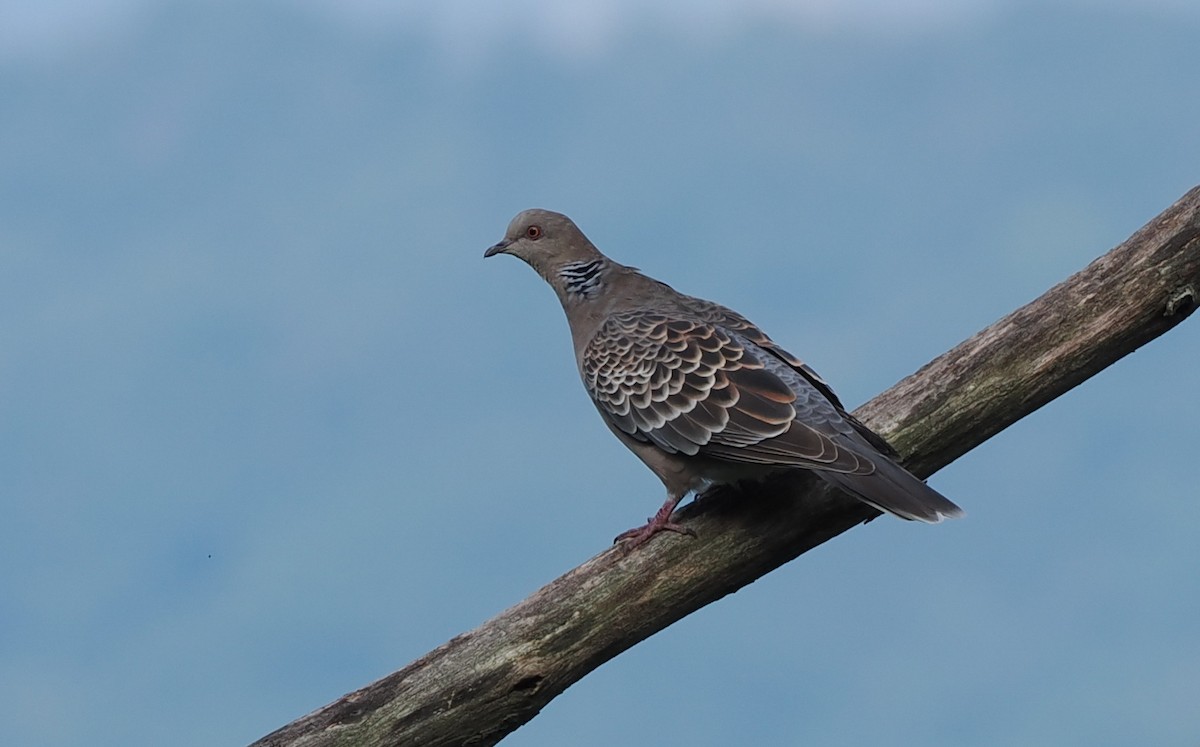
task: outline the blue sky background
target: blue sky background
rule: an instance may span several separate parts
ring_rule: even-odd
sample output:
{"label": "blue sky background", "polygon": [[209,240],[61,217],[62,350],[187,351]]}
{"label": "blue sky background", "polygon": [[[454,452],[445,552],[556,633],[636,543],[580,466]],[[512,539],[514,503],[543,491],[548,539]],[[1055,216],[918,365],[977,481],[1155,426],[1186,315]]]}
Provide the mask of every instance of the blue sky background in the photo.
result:
{"label": "blue sky background", "polygon": [[[892,2],[522,3],[146,2],[0,2],[0,343],[0,714],[7,745],[240,745],[393,670],[498,612],[598,551],[660,504],[662,486],[603,429],[577,381],[564,322],[549,289],[520,262],[480,257],[518,210],[536,205],[568,212],[606,252],[686,291],[733,305],[811,363],[856,405],[1114,246],[1200,181],[1200,89],[1194,66],[1200,14],[1186,3],[988,3]],[[1200,400],[1195,381],[1200,325],[1192,320],[945,468],[932,482],[969,511],[966,519],[934,527],[882,520],[849,533],[622,655],[567,692],[504,744],[1193,745],[1200,731],[1200,594],[1195,451]]]}

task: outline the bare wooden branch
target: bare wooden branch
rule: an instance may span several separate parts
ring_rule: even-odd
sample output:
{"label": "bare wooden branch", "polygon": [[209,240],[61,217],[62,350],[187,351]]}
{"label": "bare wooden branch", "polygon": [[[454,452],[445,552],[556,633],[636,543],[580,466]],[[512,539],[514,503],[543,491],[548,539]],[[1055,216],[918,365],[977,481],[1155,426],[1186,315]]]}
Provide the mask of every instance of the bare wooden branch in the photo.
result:
{"label": "bare wooden branch", "polygon": [[[629,554],[610,548],[474,630],[457,637],[399,671],[346,696],[257,741],[253,747],[420,745],[426,747],[493,744],[537,714],[550,700],[604,662],[697,609],[736,590],[809,549],[878,514],[874,510],[801,474],[761,486],[748,496],[725,490],[683,510],[682,517],[698,531],[699,539],[665,535]],[[1193,311],[1200,296],[1200,186],[1116,248],[1031,303],[1001,319],[860,408],[857,415],[896,444],[912,471],[924,477],[1182,321]]]}

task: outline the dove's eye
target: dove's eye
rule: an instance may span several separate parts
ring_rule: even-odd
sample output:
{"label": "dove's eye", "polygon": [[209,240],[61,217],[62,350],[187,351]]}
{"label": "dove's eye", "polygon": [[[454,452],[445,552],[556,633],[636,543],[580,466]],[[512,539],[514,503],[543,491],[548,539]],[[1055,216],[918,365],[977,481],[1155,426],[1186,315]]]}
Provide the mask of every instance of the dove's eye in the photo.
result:
{"label": "dove's eye", "polygon": [[526,236],[530,239],[534,240],[539,239],[542,235],[542,230],[540,226],[532,225],[527,228],[526,232]]}

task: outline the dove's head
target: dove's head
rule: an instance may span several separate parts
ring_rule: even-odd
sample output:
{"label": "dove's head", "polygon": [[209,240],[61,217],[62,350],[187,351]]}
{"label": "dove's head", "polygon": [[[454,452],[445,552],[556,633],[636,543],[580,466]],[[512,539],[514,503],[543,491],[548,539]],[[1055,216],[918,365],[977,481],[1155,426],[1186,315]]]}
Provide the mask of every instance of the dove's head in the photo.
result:
{"label": "dove's head", "polygon": [[513,255],[523,260],[553,284],[564,268],[603,259],[601,254],[579,229],[570,218],[562,214],[542,209],[528,209],[516,215],[508,226],[504,239],[486,250],[484,256],[488,257],[502,253]]}

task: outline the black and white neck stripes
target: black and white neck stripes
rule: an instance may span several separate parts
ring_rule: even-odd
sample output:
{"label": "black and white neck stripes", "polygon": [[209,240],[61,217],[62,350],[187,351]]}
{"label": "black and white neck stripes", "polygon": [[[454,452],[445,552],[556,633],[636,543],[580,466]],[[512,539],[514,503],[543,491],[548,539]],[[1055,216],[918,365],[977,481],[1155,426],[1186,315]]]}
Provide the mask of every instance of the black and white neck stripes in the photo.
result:
{"label": "black and white neck stripes", "polygon": [[603,276],[608,263],[602,258],[564,264],[558,272],[564,288],[569,295],[585,298],[591,298],[602,290],[604,285]]}

